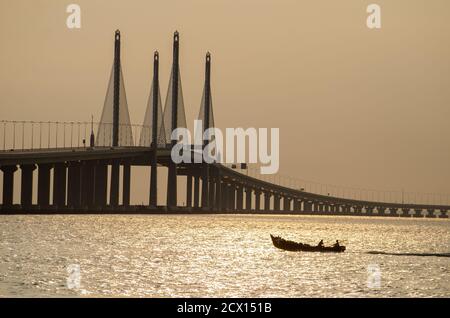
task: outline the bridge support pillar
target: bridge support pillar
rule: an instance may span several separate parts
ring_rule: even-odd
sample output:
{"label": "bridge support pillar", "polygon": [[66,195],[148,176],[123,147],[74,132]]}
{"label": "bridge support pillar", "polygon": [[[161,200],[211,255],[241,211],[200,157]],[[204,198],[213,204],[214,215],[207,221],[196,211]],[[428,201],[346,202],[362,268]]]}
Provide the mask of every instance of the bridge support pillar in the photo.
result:
{"label": "bridge support pillar", "polygon": [[314,203],[313,201],[313,212],[319,212],[320,210],[320,206],[319,202],[315,201]]}
{"label": "bridge support pillar", "polygon": [[236,207],[237,211],[243,211],[243,185],[241,184],[237,186],[236,189],[237,194],[236,195]]}
{"label": "bridge support pillar", "polygon": [[225,182],[223,182],[222,185],[222,210],[226,212],[226,210],[227,212],[229,207],[228,202],[228,184]]}
{"label": "bridge support pillar", "polygon": [[207,210],[209,207],[209,184],[210,180],[209,175],[209,165],[206,163],[203,164],[202,173],[202,194],[201,198],[202,206],[202,210]]}
{"label": "bridge support pillar", "polygon": [[252,207],[252,193],[253,189],[251,187],[247,187],[245,191],[246,197],[245,210],[247,211],[251,211]]}
{"label": "bridge support pillar", "polygon": [[276,212],[280,212],[280,200],[281,198],[279,194],[275,194],[274,197],[274,211]]}
{"label": "bridge support pillar", "polygon": [[264,192],[264,209],[266,213],[269,213],[271,209],[270,208],[270,203],[271,193],[269,191],[265,191],[267,192]]}
{"label": "bridge support pillar", "polygon": [[74,208],[79,208],[81,204],[80,197],[81,199],[81,183],[80,185],[81,166],[79,162],[69,162],[68,169],[68,206]]}
{"label": "bridge support pillar", "polygon": [[188,173],[186,176],[186,206],[189,208],[193,207],[192,206],[192,175]]}
{"label": "bridge support pillar", "polygon": [[111,171],[110,190],[110,194],[109,205],[112,207],[117,207],[119,204],[119,181],[120,175],[119,177],[120,172],[120,168],[119,163],[117,160],[113,160],[112,164],[111,165]]}
{"label": "bridge support pillar", "polygon": [[389,208],[390,214],[390,216],[398,216],[397,213],[397,211],[398,209],[394,207],[390,207],[392,208]]}
{"label": "bridge support pillar", "polygon": [[81,162],[81,181],[80,179],[81,187],[81,208],[89,208],[93,206],[94,198],[94,167],[93,162],[89,161]]}
{"label": "bridge support pillar", "polygon": [[127,162],[123,164],[123,182],[122,201],[122,205],[126,207],[130,206],[130,196],[131,176],[131,166],[129,162]]}
{"label": "bridge support pillar", "polygon": [[404,217],[411,217],[410,213],[409,215],[410,208],[402,208],[402,210],[401,208],[402,212],[401,216]]}
{"label": "bridge support pillar", "polygon": [[51,165],[49,164],[39,164],[38,167],[38,205],[42,208],[48,208],[49,206],[50,194],[50,175]]}
{"label": "bridge support pillar", "polygon": [[289,212],[291,209],[290,204],[291,206],[291,199],[289,197],[285,196],[283,202],[284,200],[283,205],[283,209],[285,212]]}
{"label": "bridge support pillar", "polygon": [[385,210],[387,210],[383,207],[377,207],[378,215],[383,215],[385,214]]}
{"label": "bridge support pillar", "polygon": [[104,162],[100,161],[95,165],[95,179],[94,183],[95,185],[94,194],[95,192],[94,201],[94,206],[101,208],[105,208],[107,204],[107,178],[108,170],[107,166]]}
{"label": "bridge support pillar", "polygon": [[221,177],[220,172],[219,170],[217,174],[217,179],[215,185],[216,186],[215,193],[215,200],[216,210],[221,211],[223,210],[223,202],[222,200],[223,196],[222,192],[223,190]]}
{"label": "bridge support pillar", "polygon": [[255,212],[259,212],[260,210],[260,204],[261,190],[257,189],[255,189]]}
{"label": "bridge support pillar", "polygon": [[301,210],[301,202],[298,198],[294,198],[293,208],[295,212],[300,212]]}
{"label": "bridge support pillar", "polygon": [[447,213],[449,212],[445,209],[441,209],[440,212],[440,216],[438,217],[443,218],[447,218],[449,217]]}
{"label": "bridge support pillar", "polygon": [[435,209],[427,209],[427,213],[426,217],[429,218],[434,218],[435,216],[434,211],[435,213]]}
{"label": "bridge support pillar", "polygon": [[[214,210],[215,204],[215,198],[216,194],[215,191],[216,185],[216,180],[215,176],[210,174],[209,179],[209,184],[208,197],[209,201],[208,208],[210,211]],[[211,170],[210,168],[210,172],[212,172]]]}
{"label": "bridge support pillar", "polygon": [[66,177],[67,179],[66,164],[64,163],[58,163],[54,165],[53,184],[53,205],[57,208],[63,208],[66,204]]}
{"label": "bridge support pillar", "polygon": [[[170,211],[170,209],[175,209],[177,206],[177,166],[171,159],[168,166],[168,173],[167,194],[167,207]],[[202,199],[202,204],[203,202],[203,198]],[[202,195],[203,196],[203,192]]]}
{"label": "bridge support pillar", "polygon": [[200,177],[197,175],[195,175],[194,178],[194,208],[198,209],[199,207],[199,200],[200,182]]}
{"label": "bridge support pillar", "polygon": [[293,201],[294,202],[293,205],[293,210],[296,212],[300,212],[301,210],[301,202],[298,198],[294,198]]}
{"label": "bridge support pillar", "polygon": [[234,184],[230,184],[232,185],[229,185],[230,194],[229,196],[231,200],[230,201],[230,207],[231,211],[236,211],[236,185]]}
{"label": "bridge support pillar", "polygon": [[313,212],[312,209],[312,203],[309,201],[304,201],[303,206],[303,212]]}
{"label": "bridge support pillar", "polygon": [[423,217],[422,213],[422,209],[414,209],[415,214],[414,212],[413,217],[418,218],[419,218]]}
{"label": "bridge support pillar", "polygon": [[22,208],[27,209],[29,209],[32,205],[32,200],[33,178],[33,172],[36,168],[37,167],[34,164],[30,165],[22,165],[20,166],[21,170],[21,204]]}
{"label": "bridge support pillar", "polygon": [[3,203],[2,203],[4,208],[6,207],[10,208],[13,204],[14,182],[14,173],[17,169],[17,165],[13,165],[9,166],[4,166],[0,168],[3,172]]}

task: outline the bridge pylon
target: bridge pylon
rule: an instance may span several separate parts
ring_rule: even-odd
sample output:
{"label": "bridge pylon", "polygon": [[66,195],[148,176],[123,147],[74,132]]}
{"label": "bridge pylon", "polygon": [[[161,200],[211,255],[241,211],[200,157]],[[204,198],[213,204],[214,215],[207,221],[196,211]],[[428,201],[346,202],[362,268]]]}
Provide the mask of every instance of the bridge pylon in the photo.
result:
{"label": "bridge pylon", "polygon": [[[179,33],[176,31],[173,38],[173,63],[165,105],[164,112],[164,126],[166,130],[165,137],[166,135],[166,142],[171,149],[177,142],[177,140],[172,140],[171,137],[172,133],[175,129],[183,127],[186,128],[186,118],[184,108],[181,80],[179,65]],[[167,206],[169,210],[177,207],[177,165],[171,160],[169,160],[168,167],[167,198]]]}

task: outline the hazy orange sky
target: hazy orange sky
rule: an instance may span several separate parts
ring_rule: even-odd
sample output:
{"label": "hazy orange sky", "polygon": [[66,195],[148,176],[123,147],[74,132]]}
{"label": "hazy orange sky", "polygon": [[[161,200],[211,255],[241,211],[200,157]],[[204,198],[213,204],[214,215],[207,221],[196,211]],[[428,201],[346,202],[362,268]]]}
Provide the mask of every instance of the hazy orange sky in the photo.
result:
{"label": "hazy orange sky", "polygon": [[[199,111],[204,75],[204,54],[208,49],[212,54],[212,86],[215,120],[217,127],[280,127],[280,174],[317,182],[375,189],[449,193],[450,167],[450,2],[446,0],[346,1],[205,0],[153,1],[105,1],[0,0],[0,118],[11,120],[37,120],[88,121],[93,113],[95,121],[100,118],[113,57],[113,34],[118,27],[122,33],[122,63],[132,123],[142,123],[151,82],[153,50],[158,49],[160,53],[160,78],[163,97],[167,88],[172,56],[172,33],[177,29],[181,35],[180,58],[186,116],[190,128]],[[382,30],[369,30],[366,25],[366,6],[374,2],[381,6]],[[77,2],[81,7],[81,29],[71,30],[66,27],[66,5]],[[134,199],[146,198],[149,194],[142,190]]]}

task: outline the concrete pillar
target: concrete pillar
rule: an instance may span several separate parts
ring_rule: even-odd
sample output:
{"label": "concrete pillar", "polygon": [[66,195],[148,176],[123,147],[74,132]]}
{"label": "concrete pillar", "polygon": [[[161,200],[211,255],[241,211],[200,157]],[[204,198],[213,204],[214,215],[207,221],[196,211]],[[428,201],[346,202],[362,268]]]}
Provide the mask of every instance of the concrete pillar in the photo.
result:
{"label": "concrete pillar", "polygon": [[188,208],[192,207],[192,175],[188,174],[187,173],[186,179],[187,177],[186,190],[186,205]]}
{"label": "concrete pillar", "polygon": [[209,210],[213,210],[215,206],[215,187],[216,179],[214,176],[210,175],[209,178],[209,188],[208,192],[209,198],[209,204],[208,206]]}
{"label": "concrete pillar", "polygon": [[274,211],[276,212],[280,212],[280,201],[281,197],[280,194],[276,193],[275,195],[274,193]]}
{"label": "concrete pillar", "polygon": [[246,192],[246,197],[245,210],[247,211],[251,211],[252,207],[252,195],[253,189],[250,187],[246,187],[245,194]]}
{"label": "concrete pillar", "polygon": [[399,210],[395,207],[390,207],[389,209],[391,217],[392,216],[398,216],[397,214],[397,210]]}
{"label": "concrete pillar", "polygon": [[92,207],[94,202],[94,163],[91,161],[83,161],[81,164],[81,181],[80,179],[81,187],[81,208],[87,208]]}
{"label": "concrete pillar", "polygon": [[229,191],[227,182],[224,181],[222,184],[222,208],[224,211],[228,211],[229,207],[228,200],[228,191]]}
{"label": "concrete pillar", "polygon": [[236,187],[236,201],[237,211],[243,211],[243,185],[241,184]]}
{"label": "concrete pillar", "polygon": [[413,214],[413,217],[417,218],[421,218],[423,217],[422,213],[422,209],[414,209],[415,214]]}
{"label": "concrete pillar", "polygon": [[95,186],[94,193],[94,204],[96,207],[105,208],[107,204],[107,179],[108,171],[107,166],[103,161],[98,161],[95,167],[95,175],[94,188]]}
{"label": "concrete pillar", "polygon": [[257,189],[255,189],[255,211],[258,212],[260,211],[260,202],[261,190]]}
{"label": "concrete pillar", "polygon": [[122,205],[126,207],[130,206],[130,191],[131,183],[130,185],[131,179],[131,167],[129,162],[127,162],[123,164],[123,182],[122,201]]}
{"label": "concrete pillar", "polygon": [[14,173],[17,169],[17,165],[10,165],[8,166],[2,166],[1,169],[3,172],[3,202],[2,200],[3,207],[12,207],[13,203],[14,183]]}
{"label": "concrete pillar", "polygon": [[109,205],[113,207],[117,207],[119,204],[119,178],[120,170],[119,161],[117,160],[113,160],[111,167],[110,189],[110,200]]}
{"label": "concrete pillar", "polygon": [[171,159],[169,162],[168,169],[167,190],[167,198],[166,202],[168,209],[173,209],[177,207],[177,166]]}
{"label": "concrete pillar", "polygon": [[38,205],[42,208],[48,208],[49,206],[50,194],[50,173],[51,165],[49,164],[39,164],[38,167]]}
{"label": "concrete pillar", "polygon": [[63,208],[66,204],[66,177],[67,179],[66,164],[64,163],[58,163],[54,165],[53,184],[53,205],[59,208]]}
{"label": "concrete pillar", "polygon": [[434,213],[435,209],[433,208],[429,208],[431,209],[427,209],[427,213],[426,217],[429,218],[433,218],[435,217]]}
{"label": "concrete pillar", "polygon": [[448,218],[448,210],[446,209],[441,209],[440,212],[440,216],[438,217],[443,218]]}
{"label": "concrete pillar", "polygon": [[230,203],[230,207],[231,211],[236,211],[236,185],[234,184],[230,184],[229,186],[230,194],[229,192]]}
{"label": "concrete pillar", "polygon": [[320,203],[316,201],[314,202],[313,203],[313,212],[319,212],[320,210]]}
{"label": "concrete pillar", "polygon": [[220,171],[218,171],[216,183],[215,198],[216,196],[216,210],[218,211],[222,211],[223,207],[222,198],[223,198],[222,193],[222,182],[221,178]]}
{"label": "concrete pillar", "polygon": [[290,208],[291,202],[291,198],[290,198],[286,196],[285,195],[283,202],[283,209],[286,213],[287,212],[291,211],[291,206]]}
{"label": "concrete pillar", "polygon": [[401,208],[402,212],[401,216],[404,217],[411,217],[410,213],[409,215],[410,208],[402,208],[402,210]]}
{"label": "concrete pillar", "polygon": [[33,180],[33,172],[36,168],[37,167],[33,164],[29,165],[22,165],[20,166],[21,170],[21,203],[22,209],[28,209],[32,206]]}
{"label": "concrete pillar", "polygon": [[312,206],[312,202],[310,201],[304,201],[303,206],[303,212],[313,212]]}
{"label": "concrete pillar", "polygon": [[199,199],[200,183],[200,179],[199,175],[195,175],[194,178],[194,208],[199,208]]}
{"label": "concrete pillar", "polygon": [[81,177],[80,179],[81,173],[81,166],[79,162],[69,162],[68,169],[68,198],[67,202],[69,207],[75,208],[79,208],[81,205],[81,183],[80,185]]}
{"label": "concrete pillar", "polygon": [[293,207],[295,212],[300,212],[301,210],[301,202],[298,198],[294,198],[294,207]]}
{"label": "concrete pillar", "polygon": [[202,170],[202,192],[201,201],[202,209],[207,210],[209,207],[209,168],[208,164],[204,163]]}
{"label": "concrete pillar", "polygon": [[271,193],[269,191],[265,191],[264,194],[264,209],[266,213],[269,213],[271,211],[270,204]]}

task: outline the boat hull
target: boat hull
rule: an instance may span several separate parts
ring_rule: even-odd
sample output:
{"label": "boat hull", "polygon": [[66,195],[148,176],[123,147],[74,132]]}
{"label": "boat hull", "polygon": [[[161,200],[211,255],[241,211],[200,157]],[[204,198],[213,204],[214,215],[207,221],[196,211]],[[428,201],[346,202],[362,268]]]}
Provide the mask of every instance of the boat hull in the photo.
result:
{"label": "boat hull", "polygon": [[275,247],[283,250],[292,251],[315,252],[322,252],[339,253],[345,251],[345,246],[341,246],[335,247],[336,246],[328,247],[324,246],[322,247],[299,243],[283,239],[280,237],[276,237],[271,235],[272,242]]}

